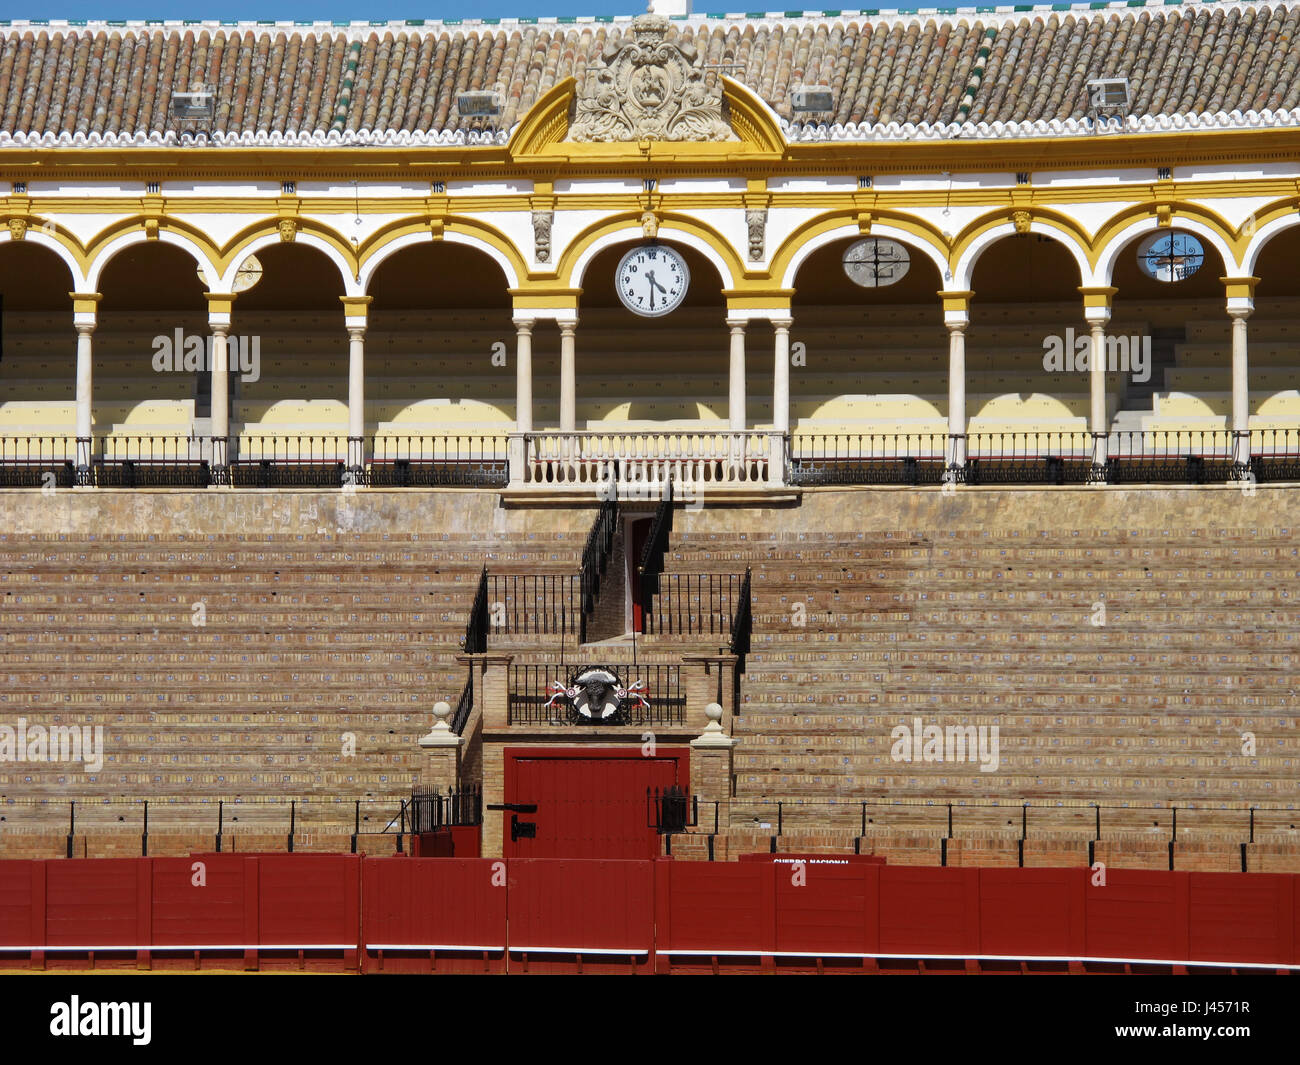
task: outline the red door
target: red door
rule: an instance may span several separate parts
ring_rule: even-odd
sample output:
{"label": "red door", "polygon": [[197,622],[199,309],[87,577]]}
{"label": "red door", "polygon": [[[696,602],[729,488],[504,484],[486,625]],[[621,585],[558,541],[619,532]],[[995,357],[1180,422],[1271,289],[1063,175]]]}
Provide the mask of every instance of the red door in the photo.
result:
{"label": "red door", "polygon": [[[688,788],[688,752],[684,749],[659,749],[653,758],[642,755],[639,745],[626,750],[578,748],[506,750],[505,792],[506,804],[536,804],[536,812],[526,813],[507,810],[504,814],[505,857],[650,859],[659,855],[660,847],[652,810],[647,801],[647,788],[663,790],[675,784]],[[533,839],[511,829],[514,822],[535,826]]]}
{"label": "red door", "polygon": [[653,519],[647,518],[629,522],[627,541],[631,546],[627,555],[629,574],[629,589],[632,606],[633,632],[645,633],[641,596],[641,580],[639,569],[641,558],[647,542]]}

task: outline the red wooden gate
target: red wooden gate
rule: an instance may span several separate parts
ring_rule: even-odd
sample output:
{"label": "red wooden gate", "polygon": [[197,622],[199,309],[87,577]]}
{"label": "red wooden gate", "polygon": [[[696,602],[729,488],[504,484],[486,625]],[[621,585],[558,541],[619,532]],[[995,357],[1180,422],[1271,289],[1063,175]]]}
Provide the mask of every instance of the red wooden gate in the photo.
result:
{"label": "red wooden gate", "polygon": [[[688,750],[683,748],[658,748],[653,756],[646,756],[639,745],[628,748],[508,748],[505,752],[505,796],[507,804],[536,804],[536,812],[504,812],[505,857],[531,858],[587,858],[648,859],[659,854],[658,834],[653,826],[653,811],[647,800],[647,789],[665,789],[675,783],[688,791]],[[527,838],[530,824],[536,836]]]}

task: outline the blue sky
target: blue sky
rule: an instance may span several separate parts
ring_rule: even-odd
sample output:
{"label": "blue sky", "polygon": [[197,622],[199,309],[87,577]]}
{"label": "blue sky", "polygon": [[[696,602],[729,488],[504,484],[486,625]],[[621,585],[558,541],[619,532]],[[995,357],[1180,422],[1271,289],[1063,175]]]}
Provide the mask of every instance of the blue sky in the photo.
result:
{"label": "blue sky", "polygon": [[[633,15],[645,10],[644,0],[477,0],[443,0],[435,4],[410,3],[406,0],[313,0],[307,4],[288,0],[36,0],[24,4],[0,0],[0,19],[181,19],[374,20],[595,15]],[[856,9],[860,7],[910,8],[918,6],[919,0],[876,0],[859,2],[812,0],[805,5],[784,0],[695,0],[697,12],[789,10],[831,8]]]}

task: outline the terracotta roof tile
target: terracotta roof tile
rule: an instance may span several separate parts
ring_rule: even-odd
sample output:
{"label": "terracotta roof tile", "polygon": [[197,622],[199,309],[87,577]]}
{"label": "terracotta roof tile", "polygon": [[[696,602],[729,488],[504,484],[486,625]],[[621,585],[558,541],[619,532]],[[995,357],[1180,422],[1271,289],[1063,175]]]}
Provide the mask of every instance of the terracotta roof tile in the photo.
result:
{"label": "terracotta roof tile", "polygon": [[[1011,123],[1081,119],[1087,114],[1085,83],[1095,77],[1129,77],[1135,116],[1291,109],[1300,106],[1300,6],[1203,4],[1056,11],[1046,8],[1019,13],[853,17],[695,18],[674,24],[673,34],[695,46],[704,61],[747,83],[785,119],[792,119],[790,92],[804,82],[829,87],[835,103],[829,120],[861,129],[884,123]],[[557,81],[570,75],[583,79],[606,47],[630,31],[623,22],[393,26],[386,28],[16,26],[0,33],[0,139],[18,134],[156,136],[167,131],[169,95],[206,82],[218,92],[215,131],[230,135],[374,131],[404,134],[485,129],[489,120],[459,115],[454,104],[458,91],[499,88],[505,96],[498,127],[509,128]]]}

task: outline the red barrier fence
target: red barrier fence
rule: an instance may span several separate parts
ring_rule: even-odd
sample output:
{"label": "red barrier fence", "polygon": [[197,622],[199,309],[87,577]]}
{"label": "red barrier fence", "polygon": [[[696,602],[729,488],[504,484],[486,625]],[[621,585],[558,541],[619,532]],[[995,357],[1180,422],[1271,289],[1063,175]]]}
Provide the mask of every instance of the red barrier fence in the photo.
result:
{"label": "red barrier fence", "polygon": [[319,969],[337,971],[685,971],[963,969],[1153,970],[1191,966],[1300,970],[1300,876],[1111,870],[1098,885],[1089,869],[930,868],[828,860],[715,863],[619,860],[363,858],[349,855],[196,855],[185,858],[0,861],[0,967],[81,969],[108,968]]}

